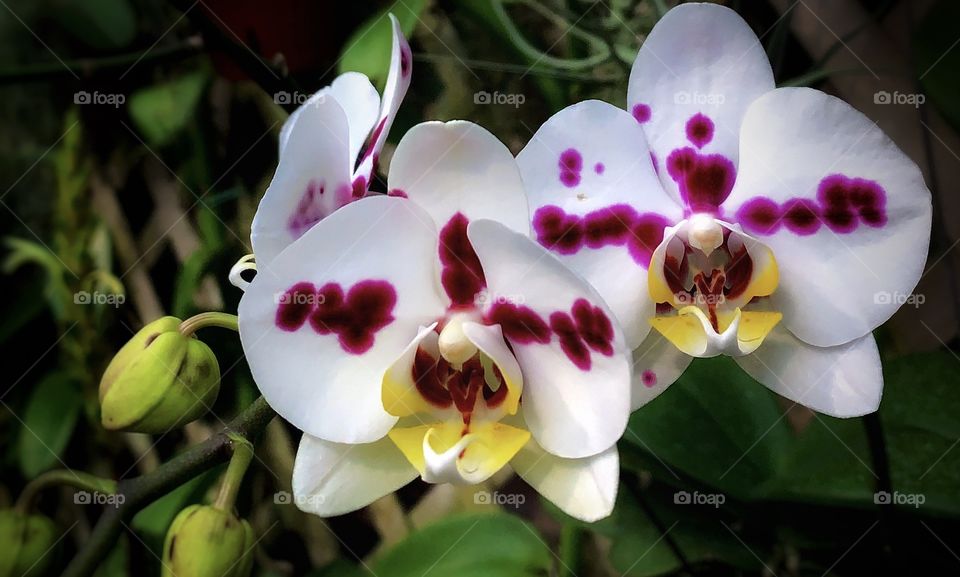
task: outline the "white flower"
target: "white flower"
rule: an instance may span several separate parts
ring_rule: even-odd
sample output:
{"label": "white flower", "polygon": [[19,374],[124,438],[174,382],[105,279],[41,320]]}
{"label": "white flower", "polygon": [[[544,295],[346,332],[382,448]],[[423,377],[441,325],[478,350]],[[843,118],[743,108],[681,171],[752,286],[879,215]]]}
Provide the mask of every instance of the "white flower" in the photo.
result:
{"label": "white flower", "polygon": [[635,357],[633,407],[651,400],[680,375],[694,356],[731,355],[753,377],[787,398],[832,416],[849,417],[875,411],[883,391],[880,361],[871,331],[890,317],[901,303],[882,295],[910,293],[920,278],[926,257],[931,225],[931,199],[919,169],[873,122],[838,98],[807,88],[775,88],[771,68],[758,38],[734,11],[712,4],[685,4],[673,9],[657,24],[641,48],[630,77],[627,112],[600,101],[585,101],[563,110],[548,120],[518,157],[528,194],[536,238],[594,285],[620,320]]}
{"label": "white flower", "polygon": [[[247,288],[239,307],[240,336],[253,376],[270,406],[304,433],[294,467],[293,488],[299,506],[322,516],[354,511],[419,476],[429,482],[480,483],[508,464],[536,489],[574,517],[593,521],[611,513],[618,483],[618,457],[615,444],[625,429],[630,403],[629,348],[601,297],[582,279],[529,238],[528,208],[516,160],[502,143],[474,123],[423,123],[406,133],[392,159],[389,180],[390,197],[369,197],[334,211],[277,254],[257,252],[259,273]],[[285,222],[297,206],[265,199],[256,218],[262,222]],[[301,116],[283,154],[293,154]]]}
{"label": "white flower", "polygon": [[[381,150],[411,79],[412,58],[409,46],[403,36],[396,18],[391,14],[393,45],[389,71],[382,100],[368,78],[361,73],[349,72],[337,77],[331,85],[316,92],[293,112],[282,127],[279,140],[279,163],[274,177],[262,200],[252,225],[252,241],[255,255],[260,263],[270,260],[315,224],[342,206],[366,195]],[[267,205],[274,210],[262,210]]]}

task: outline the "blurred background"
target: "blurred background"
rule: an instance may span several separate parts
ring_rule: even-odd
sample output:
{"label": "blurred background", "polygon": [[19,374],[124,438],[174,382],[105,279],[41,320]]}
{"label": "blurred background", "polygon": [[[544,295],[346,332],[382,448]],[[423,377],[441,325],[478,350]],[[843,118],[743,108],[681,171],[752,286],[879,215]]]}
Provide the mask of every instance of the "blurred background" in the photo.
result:
{"label": "blurred background", "polygon": [[[293,106],[346,70],[361,70],[382,88],[390,55],[389,11],[398,17],[414,51],[413,81],[393,129],[374,188],[382,191],[393,143],[407,128],[422,120],[464,118],[486,125],[517,153],[548,116],[573,102],[596,97],[624,107],[629,68],[648,31],[675,0],[413,0],[322,3],[308,0],[0,0],[0,223],[2,230],[0,326],[3,366],[0,390],[0,507],[10,506],[28,481],[49,470],[70,468],[120,480],[142,475],[217,431],[258,396],[235,333],[205,328],[204,339],[218,355],[223,381],[219,398],[205,417],[165,436],[106,432],[100,424],[96,385],[113,354],[144,324],[167,313],[182,318],[208,310],[235,311],[241,293],[227,282],[228,269],[249,249],[249,222],[276,166],[278,129]],[[276,418],[264,431],[237,505],[257,533],[255,575],[502,576],[957,574],[960,562],[960,363],[957,352],[960,311],[960,194],[960,3],[949,0],[728,0],[762,39],[780,86],[812,86],[839,96],[877,122],[922,169],[934,198],[934,229],[925,275],[901,311],[878,332],[887,385],[879,415],[844,421],[820,416],[775,397],[724,359],[695,362],[678,384],[634,415],[620,447],[624,473],[613,517],[589,527],[567,518],[506,472],[481,487],[429,486],[419,481],[359,512],[330,520],[304,515],[287,499],[298,432]],[[163,537],[173,517],[187,505],[208,501],[223,466],[190,480],[128,519],[102,559],[97,576],[160,575]],[[45,490],[36,507],[56,522],[59,539],[49,553],[49,574],[58,574],[86,543],[105,506],[83,502],[71,488]]]}

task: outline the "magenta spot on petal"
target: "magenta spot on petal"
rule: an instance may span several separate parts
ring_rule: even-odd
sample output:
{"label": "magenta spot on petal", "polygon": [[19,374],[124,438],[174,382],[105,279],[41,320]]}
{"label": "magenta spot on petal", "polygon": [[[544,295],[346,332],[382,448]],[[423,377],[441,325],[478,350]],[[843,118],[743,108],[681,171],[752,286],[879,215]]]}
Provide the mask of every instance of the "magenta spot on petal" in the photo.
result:
{"label": "magenta spot on petal", "polygon": [[649,369],[642,372],[641,378],[642,382],[646,387],[650,388],[654,387],[657,383],[657,377],[655,372]]}
{"label": "magenta spot on petal", "polygon": [[702,148],[712,140],[714,133],[714,123],[710,118],[698,112],[688,120],[686,124],[686,135],[688,140],[698,148]]}
{"label": "magenta spot on petal", "polygon": [[400,46],[400,67],[402,76],[409,76],[411,71],[411,63],[412,59],[410,47],[405,41],[401,41]]}
{"label": "magenta spot on petal", "polygon": [[605,165],[601,162],[599,162],[595,164],[594,169],[595,173],[599,175],[599,174],[603,174],[605,170]]}
{"label": "magenta spot on petal", "polygon": [[558,336],[561,349],[575,366],[585,371],[590,369],[591,365],[590,353],[586,345],[583,341],[571,316],[563,312],[555,312],[550,315],[550,329]]}
{"label": "magenta spot on petal", "polygon": [[717,154],[703,155],[690,146],[672,151],[667,159],[667,170],[672,179],[678,184],[681,196],[688,208],[693,212],[719,213],[719,207],[730,193],[734,184],[736,173],[733,163],[724,156]]}
{"label": "magenta spot on petal", "polygon": [[583,228],[580,217],[573,215],[567,215],[562,208],[555,206],[545,206],[537,210],[534,215],[533,224],[537,237],[538,242],[543,246],[560,254],[575,254],[580,248],[583,237]]}
{"label": "magenta spot on petal", "polygon": [[805,236],[813,234],[819,230],[821,224],[820,215],[820,210],[816,203],[810,200],[796,198],[798,199],[791,199],[784,203],[782,207],[783,215],[783,221],[787,229],[801,236]]}
{"label": "magenta spot on petal", "polygon": [[600,307],[594,306],[587,300],[581,298],[574,303],[571,311],[578,331],[581,338],[587,346],[593,350],[606,356],[613,356],[613,349],[614,329],[610,320]]}
{"label": "magenta spot on petal", "polygon": [[388,191],[387,195],[393,197],[408,198],[407,193],[401,189],[395,188]]}
{"label": "magenta spot on petal", "polygon": [[[326,191],[324,181],[310,180],[294,211],[287,220],[287,228],[293,238],[297,239],[318,222],[329,214],[322,201],[322,197]],[[349,202],[349,194],[346,199],[338,202],[338,207]],[[338,188],[337,199],[341,198]]]}
{"label": "magenta spot on petal", "polygon": [[561,170],[560,175],[560,180],[565,186],[569,187],[573,187],[577,186],[580,182],[581,178],[580,173],[575,172],[568,170]]}
{"label": "magenta spot on petal", "polygon": [[524,344],[537,343],[544,344],[549,343],[551,338],[549,328],[544,320],[534,311],[528,307],[514,304],[509,302],[503,302],[497,301],[491,308],[486,316],[486,321],[490,324],[499,324],[505,337],[515,343]]}
{"label": "magenta spot on petal", "polygon": [[651,117],[651,109],[649,105],[643,103],[634,105],[631,112],[633,116],[639,124],[645,123],[649,121]]}
{"label": "magenta spot on petal", "polygon": [[345,295],[342,287],[336,283],[327,283],[318,290],[309,282],[298,282],[279,297],[275,324],[284,331],[295,331],[302,327],[307,320],[314,331],[321,335],[336,334],[343,350],[352,354],[362,354],[373,346],[376,332],[388,325],[394,320],[392,312],[397,300],[396,291],[390,283],[380,280],[367,280],[356,283]]}
{"label": "magenta spot on petal", "polygon": [[363,176],[358,176],[353,182],[352,186],[351,195],[353,199],[357,199],[362,198],[366,195],[367,191],[367,179]]}
{"label": "magenta spot on petal", "polygon": [[570,148],[563,152],[560,156],[559,162],[561,169],[569,170],[574,172],[578,172],[582,170],[582,155],[576,149]]}
{"label": "magenta spot on petal", "polygon": [[308,282],[300,282],[295,284],[279,297],[275,320],[276,326],[282,330],[289,332],[297,331],[303,325],[314,308],[316,303],[315,295],[316,291],[315,286]]}
{"label": "magenta spot on petal", "polygon": [[743,204],[737,211],[736,220],[748,231],[756,234],[769,235],[776,233],[780,226],[781,222],[780,208],[776,202],[770,199],[762,197],[757,197]]}
{"label": "magenta spot on petal", "polygon": [[[360,156],[361,162],[374,153],[377,147],[376,144],[380,138],[387,119],[386,117],[381,119],[369,137],[364,150]],[[373,164],[377,164],[377,159],[374,158]]]}
{"label": "magenta spot on petal", "polygon": [[546,248],[560,254],[568,255],[577,253],[584,248],[598,249],[608,246],[627,246],[632,258],[640,265],[646,267],[653,251],[662,241],[664,228],[670,224],[666,218],[654,213],[637,213],[635,209],[624,203],[595,210],[582,216],[566,213],[562,208],[555,206],[543,206],[534,213],[533,226],[539,243]]}
{"label": "magenta spot on petal", "polygon": [[475,305],[475,295],[486,286],[483,270],[478,257],[467,236],[467,228],[469,221],[466,216],[457,212],[440,231],[439,257],[442,265],[441,284],[455,307],[467,307]]}

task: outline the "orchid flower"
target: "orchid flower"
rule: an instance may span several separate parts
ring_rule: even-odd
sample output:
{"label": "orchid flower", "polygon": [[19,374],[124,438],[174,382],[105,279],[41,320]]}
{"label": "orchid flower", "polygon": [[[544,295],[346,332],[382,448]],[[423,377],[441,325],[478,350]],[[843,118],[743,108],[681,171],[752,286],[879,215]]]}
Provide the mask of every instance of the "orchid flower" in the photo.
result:
{"label": "orchid flower", "polygon": [[[419,477],[430,483],[480,484],[508,464],[543,495],[571,515],[591,522],[611,512],[619,480],[616,442],[626,428],[630,399],[629,349],[613,315],[593,288],[531,239],[527,203],[515,158],[499,140],[475,124],[458,121],[417,125],[400,141],[390,165],[389,196],[369,197],[334,211],[277,254],[260,252],[263,236],[253,236],[260,272],[246,288],[239,307],[240,338],[255,381],[272,408],[304,433],[297,453],[292,482],[297,506],[325,517],[355,510]],[[262,222],[285,222],[297,207],[264,200],[256,217]],[[295,132],[286,147],[297,146]]]}
{"label": "orchid flower", "polygon": [[281,210],[258,210],[252,225],[252,240],[255,255],[260,263],[270,260],[319,221],[341,207],[366,195],[380,154],[394,119],[411,80],[412,58],[409,46],[403,36],[397,19],[391,14],[393,37],[391,62],[382,100],[368,78],[361,73],[347,72],[337,77],[331,85],[316,92],[293,112],[282,127],[279,139],[279,162],[275,175],[261,203]]}
{"label": "orchid flower", "polygon": [[871,331],[887,320],[916,285],[924,267],[931,228],[931,198],[918,167],[869,119],[839,99],[810,88],[775,88],[771,68],[758,38],[733,10],[710,4],[682,4],[666,14],[646,39],[632,68],[627,97],[629,113],[601,101],[584,101],[558,112],[541,127],[517,159],[528,191],[536,239],[596,286],[621,323],[635,358],[632,404],[635,409],[656,396],[678,378],[693,357],[731,356],[752,377],[790,400],[841,418],[876,411],[882,392],[881,362]]}

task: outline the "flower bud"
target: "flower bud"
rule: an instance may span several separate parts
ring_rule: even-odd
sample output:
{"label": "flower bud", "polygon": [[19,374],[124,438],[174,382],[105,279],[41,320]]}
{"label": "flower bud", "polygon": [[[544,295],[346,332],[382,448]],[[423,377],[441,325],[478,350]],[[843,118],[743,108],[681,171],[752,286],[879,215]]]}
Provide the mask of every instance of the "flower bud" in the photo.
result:
{"label": "flower bud", "polygon": [[119,351],[106,370],[100,384],[101,418],[103,426],[110,430],[124,430],[148,433],[161,433],[180,426],[201,416],[216,399],[219,391],[220,373],[216,357],[204,343],[179,331],[180,321],[173,317],[164,317],[145,326]]}
{"label": "flower bud", "polygon": [[249,523],[226,511],[208,505],[192,505],[181,511],[170,526],[164,544],[162,577],[247,577],[251,572],[253,561],[254,533]]}
{"label": "flower bud", "polygon": [[53,557],[51,550],[57,542],[59,536],[55,524],[47,517],[35,514],[29,515],[12,510],[2,510],[0,514],[0,547],[0,577],[37,577],[45,573]]}

